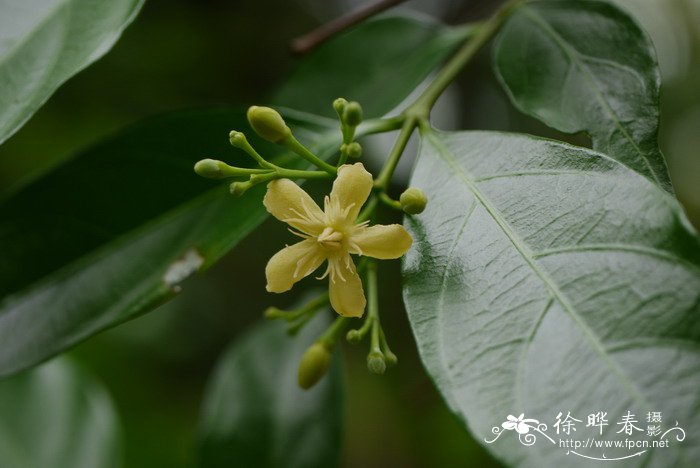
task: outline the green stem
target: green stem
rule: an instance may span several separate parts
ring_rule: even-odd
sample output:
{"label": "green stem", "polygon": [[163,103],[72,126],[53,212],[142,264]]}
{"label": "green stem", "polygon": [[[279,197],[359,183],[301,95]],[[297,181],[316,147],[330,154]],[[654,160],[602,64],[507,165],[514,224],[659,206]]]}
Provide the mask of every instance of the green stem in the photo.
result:
{"label": "green stem", "polygon": [[379,176],[375,182],[375,188],[385,191],[387,188],[394,171],[418,122],[416,118],[412,117],[409,117],[404,120],[399,134],[395,143]]}
{"label": "green stem", "polygon": [[424,91],[403,113],[403,119],[401,123],[401,131],[375,184],[375,188],[382,192],[386,192],[395,169],[415,128],[419,126],[423,128],[428,122],[430,111],[439,97],[452,82],[464,66],[471,61],[476,54],[498,31],[507,17],[522,0],[509,0],[486,22],[478,26],[478,30],[447,63],[440,71],[436,77]]}
{"label": "green stem", "polygon": [[398,361],[397,357],[390,349],[383,329],[380,327],[380,342],[383,354],[388,365],[395,365]]}
{"label": "green stem", "polygon": [[378,197],[374,194],[370,199],[365,205],[361,212],[359,214],[356,220],[356,223],[360,223],[365,221],[369,219],[372,215],[378,203]]}
{"label": "green stem", "polygon": [[380,329],[378,305],[378,291],[377,284],[376,265],[374,262],[370,262],[367,267],[366,277],[368,290],[368,316],[367,320],[371,322],[371,339],[370,352],[376,352],[381,353],[380,340]]}
{"label": "green stem", "polygon": [[317,342],[322,344],[328,348],[326,349],[330,349],[334,347],[339,337],[342,333],[345,328],[349,325],[351,318],[347,317],[337,317],[328,329],[318,338]]}
{"label": "green stem", "polygon": [[343,136],[343,143],[348,144],[352,142],[354,138],[357,126],[350,126],[342,124],[341,127],[341,132]]}
{"label": "green stem", "polygon": [[382,192],[378,194],[379,200],[383,202],[386,205],[392,208],[397,210],[402,211],[403,209],[399,201],[393,199],[388,195],[384,192]]}
{"label": "green stem", "polygon": [[399,115],[390,118],[378,119],[372,119],[365,121],[358,126],[356,132],[356,136],[360,136],[387,132],[397,130],[401,128],[405,119],[405,115]]}
{"label": "green stem", "polygon": [[319,158],[315,155],[291,135],[279,144],[282,145],[308,161],[332,175],[337,174],[337,168],[327,163]]}
{"label": "green stem", "polygon": [[439,72],[435,79],[424,91],[419,97],[405,112],[407,116],[414,115],[418,120],[427,119],[432,108],[439,97],[452,82],[461,70],[476,54],[498,31],[507,17],[522,0],[509,0],[501,6],[497,12],[487,21],[479,27],[479,31],[469,40],[464,45]]}
{"label": "green stem", "polygon": [[303,311],[307,313],[311,312],[315,312],[325,305],[329,303],[329,293],[327,292],[317,298],[311,301],[302,308]]}
{"label": "green stem", "polygon": [[363,324],[362,327],[357,330],[358,340],[358,341],[364,339],[364,337],[370,329],[371,326],[373,322],[373,318],[372,317],[368,315]]}
{"label": "green stem", "polygon": [[247,139],[245,135],[241,132],[235,131],[230,131],[230,141],[231,145],[242,150],[255,160],[262,168],[273,169],[274,165],[268,161],[263,158],[250,144]]}
{"label": "green stem", "polygon": [[324,171],[317,171],[297,170],[277,167],[274,173],[275,177],[274,178],[304,179],[328,179],[334,176]]}
{"label": "green stem", "polygon": [[348,153],[344,145],[341,149],[340,156],[338,160],[337,167],[339,167],[345,164],[348,158]]}
{"label": "green stem", "polygon": [[[351,143],[354,137],[379,133],[384,133],[401,128],[406,116],[400,115],[385,119],[374,119],[363,122],[360,126],[353,129],[354,133],[353,138],[347,139],[343,129],[344,144],[348,144]],[[347,152],[341,151],[337,166],[339,167],[347,162],[348,156]]]}

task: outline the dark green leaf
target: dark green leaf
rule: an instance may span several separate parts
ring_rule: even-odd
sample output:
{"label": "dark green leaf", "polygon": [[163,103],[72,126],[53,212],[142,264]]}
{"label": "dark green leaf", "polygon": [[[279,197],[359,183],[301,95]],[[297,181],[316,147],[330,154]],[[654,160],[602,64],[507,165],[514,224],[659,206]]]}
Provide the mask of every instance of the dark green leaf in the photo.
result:
{"label": "dark green leaf", "polygon": [[[0,245],[6,246],[0,264],[0,375],[5,375],[35,364],[93,334],[150,309],[171,297],[178,289],[178,283],[197,270],[211,265],[258,225],[268,215],[261,202],[264,186],[257,187],[240,198],[230,197],[227,185],[196,177],[192,169],[194,162],[203,157],[221,158],[238,165],[247,165],[247,156],[228,145],[228,133],[232,128],[247,129],[243,111],[215,110],[175,114],[154,119],[130,129],[87,151],[0,204]],[[311,144],[331,135],[317,145],[325,156],[338,145],[339,132],[334,128],[329,130],[324,119],[288,116],[287,120],[301,140]],[[275,146],[250,137],[252,143],[268,156],[280,151]]]}
{"label": "dark green leaf", "polygon": [[322,45],[301,63],[291,78],[272,98],[273,103],[314,113],[320,115],[335,116],[331,101],[338,97],[360,101],[366,117],[380,117],[399,104],[453,51],[455,47],[472,33],[472,27],[457,29],[449,28],[430,19],[404,16],[394,17],[389,16],[370,20]]}
{"label": "dark green leaf", "polygon": [[[548,435],[557,437],[552,426],[559,410],[580,420],[576,437],[612,440],[626,437],[615,424],[628,409],[644,424],[647,411],[663,411],[665,429],[678,422],[688,436],[683,443],[671,440],[671,448],[650,450],[626,462],[625,466],[692,466],[700,457],[698,408],[700,400],[700,242],[674,197],[618,162],[592,151],[534,137],[492,132],[427,133],[411,185],[423,189],[430,198],[426,212],[405,221],[416,242],[404,263],[406,306],[424,364],[453,411],[464,419],[478,440],[493,439],[492,428],[500,428],[507,415],[531,417],[549,425]],[[507,431],[488,448],[512,466],[580,466],[590,462],[571,454],[537,434],[536,447],[522,446],[515,431]],[[610,425],[601,438],[594,428],[584,428],[588,414],[606,410]],[[611,457],[632,454],[627,449],[584,450],[585,455]],[[628,437],[644,439],[645,434]]]}
{"label": "dark green leaf", "polygon": [[0,0],[0,144],[17,131],[63,82],[105,54],[117,40],[124,29],[134,19],[144,0]]}
{"label": "dark green leaf", "polygon": [[672,189],[664,158],[658,146],[657,137],[659,122],[659,72],[653,47],[648,37],[628,15],[610,4],[596,1],[568,1],[531,2],[517,9],[501,31],[495,46],[495,65],[498,76],[515,105],[524,112],[559,130],[570,133],[584,131],[591,135],[594,148],[614,158],[654,181],[668,191]]}
{"label": "dark green leaf", "polygon": [[64,359],[53,361],[38,368],[21,374],[0,383],[0,465],[4,468],[114,468],[120,466],[120,441],[117,418],[110,398],[101,385],[69,362]]}
{"label": "dark green leaf", "polygon": [[338,462],[342,423],[342,386],[340,368],[334,364],[326,377],[310,390],[302,390],[296,384],[297,366],[305,350],[329,323],[326,311],[321,311],[316,319],[308,324],[299,336],[293,338],[286,335],[283,324],[277,322],[260,324],[228,349],[218,364],[205,397],[200,430],[200,457],[202,466],[209,467],[332,467]]}

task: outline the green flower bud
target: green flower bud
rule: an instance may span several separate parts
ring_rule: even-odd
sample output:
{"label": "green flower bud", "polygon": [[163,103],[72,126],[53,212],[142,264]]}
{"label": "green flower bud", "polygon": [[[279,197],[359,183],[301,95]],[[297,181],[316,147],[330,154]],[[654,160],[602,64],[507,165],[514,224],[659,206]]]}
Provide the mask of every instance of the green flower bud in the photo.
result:
{"label": "green flower bud", "polygon": [[334,100],[333,105],[333,107],[336,112],[340,118],[342,118],[343,112],[348,102],[347,100],[341,97]]}
{"label": "green flower bud", "polygon": [[229,135],[229,140],[231,145],[237,148],[242,149],[246,149],[249,145],[246,137],[244,133],[238,131],[232,130]]}
{"label": "green flower bud", "polygon": [[237,197],[242,195],[249,189],[254,185],[249,181],[244,182],[233,182],[230,186],[230,194]]}
{"label": "green flower bud", "polygon": [[367,366],[369,371],[375,374],[381,375],[385,373],[386,369],[386,363],[383,354],[377,351],[373,351],[368,354],[367,359]]}
{"label": "green flower bud", "polygon": [[427,197],[423,191],[414,187],[410,187],[402,193],[399,200],[403,211],[408,214],[418,214],[424,211],[427,204]]}
{"label": "green flower bud", "polygon": [[269,306],[263,313],[265,318],[269,320],[284,318],[288,315],[288,313],[276,307],[272,306]]}
{"label": "green flower bud", "polygon": [[331,353],[322,343],[315,343],[308,348],[302,357],[298,369],[298,383],[301,388],[308,389],[315,385],[326,373],[330,365],[331,359]]}
{"label": "green flower bud", "polygon": [[210,159],[204,159],[197,162],[194,167],[194,171],[200,176],[213,179],[221,179],[233,177],[246,177],[250,173],[245,169],[230,166],[222,161]]}
{"label": "green flower bud", "polygon": [[362,156],[363,152],[362,148],[360,144],[356,142],[353,142],[347,145],[345,150],[349,158],[358,159]]}
{"label": "green flower bud", "polygon": [[228,166],[224,163],[220,161],[211,159],[204,159],[199,161],[195,164],[194,169],[195,173],[202,177],[214,179],[219,179],[225,177],[224,171],[223,169]]}
{"label": "green flower bud", "polygon": [[362,339],[363,338],[359,330],[353,329],[352,329],[347,332],[346,337],[347,341],[354,344],[359,343]]}
{"label": "green flower bud", "polygon": [[345,124],[349,126],[354,127],[358,126],[362,121],[362,108],[359,103],[353,101],[346,104],[343,110],[343,120]]}
{"label": "green flower bud", "polygon": [[398,359],[396,355],[392,352],[388,350],[384,350],[385,361],[388,367],[389,366],[393,366],[397,364],[398,363]]}
{"label": "green flower bud", "polygon": [[263,138],[274,143],[280,142],[291,136],[291,131],[280,114],[272,108],[267,107],[251,106],[247,112],[247,117],[250,124],[257,134]]}

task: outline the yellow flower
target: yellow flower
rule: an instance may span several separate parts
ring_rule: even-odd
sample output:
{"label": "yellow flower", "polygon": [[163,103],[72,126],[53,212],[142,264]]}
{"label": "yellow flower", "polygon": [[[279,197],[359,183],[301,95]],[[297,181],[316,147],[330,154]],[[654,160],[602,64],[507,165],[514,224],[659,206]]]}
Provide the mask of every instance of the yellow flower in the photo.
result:
{"label": "yellow flower", "polygon": [[359,212],[372,190],[373,178],[361,163],[340,166],[330,196],[325,197],[323,211],[307,193],[290,180],[281,179],[270,182],[263,203],[271,214],[298,231],[293,233],[303,238],[301,242],[288,246],[273,256],[266,266],[267,290],[276,293],[288,291],[295,283],[318,269],[324,261],[328,260],[328,266],[321,279],[329,275],[329,294],[331,305],[342,316],[361,317],[366,304],[362,284],[350,254],[357,254],[382,259],[400,258],[410,247],[413,240],[403,227],[397,224],[368,226],[368,221],[356,223]]}

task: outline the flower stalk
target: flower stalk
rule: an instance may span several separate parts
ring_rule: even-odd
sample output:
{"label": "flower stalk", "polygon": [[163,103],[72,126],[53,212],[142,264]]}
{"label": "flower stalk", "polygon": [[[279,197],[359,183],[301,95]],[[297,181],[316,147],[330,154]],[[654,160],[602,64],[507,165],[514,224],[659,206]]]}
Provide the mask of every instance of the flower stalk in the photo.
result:
{"label": "flower stalk", "polygon": [[270,320],[281,319],[288,322],[287,333],[290,335],[295,335],[324,307],[328,305],[329,301],[328,293],[324,293],[300,308],[292,311],[285,311],[275,307],[270,307],[265,310],[264,315],[266,319]]}

